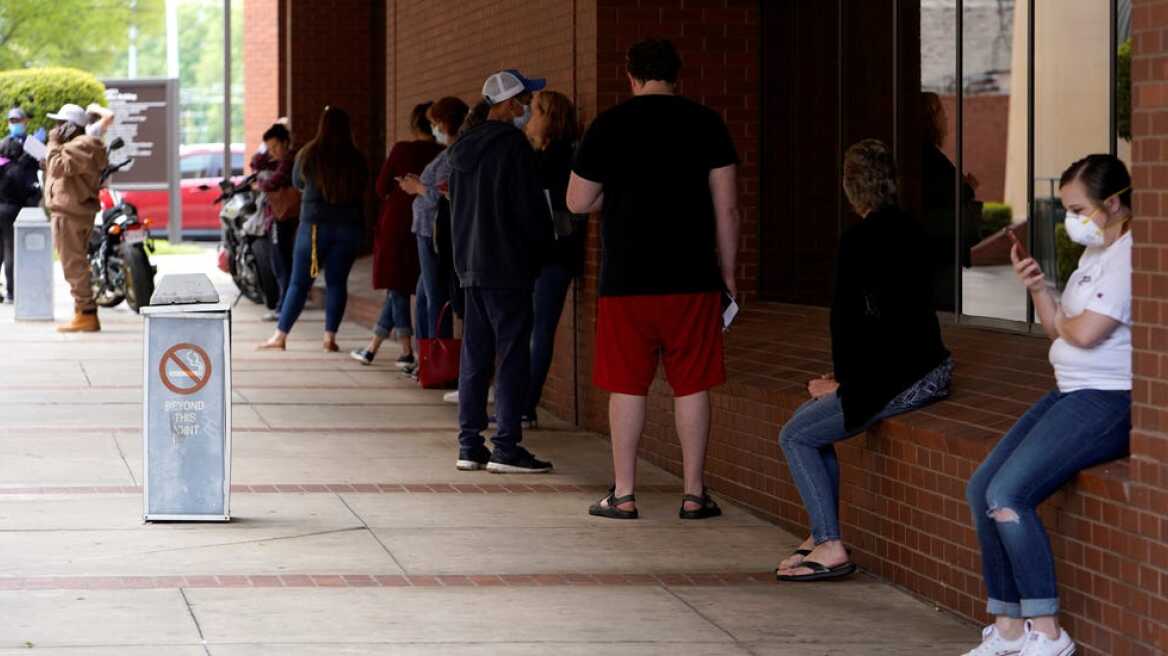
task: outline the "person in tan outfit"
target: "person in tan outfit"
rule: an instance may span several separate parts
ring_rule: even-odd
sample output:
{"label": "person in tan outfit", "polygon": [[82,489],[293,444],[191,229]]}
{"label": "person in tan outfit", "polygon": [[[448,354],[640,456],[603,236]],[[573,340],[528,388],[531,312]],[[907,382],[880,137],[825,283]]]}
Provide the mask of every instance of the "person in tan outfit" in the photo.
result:
{"label": "person in tan outfit", "polygon": [[72,322],[57,326],[58,332],[95,332],[101,330],[91,284],[90,266],[87,257],[87,246],[94,224],[94,216],[100,210],[99,191],[103,171],[108,164],[108,156],[100,139],[85,134],[86,111],[78,105],[65,104],[58,113],[49,113],[48,117],[59,122],[50,133],[45,164],[45,202],[51,217],[55,246],[74,300],[75,313]]}

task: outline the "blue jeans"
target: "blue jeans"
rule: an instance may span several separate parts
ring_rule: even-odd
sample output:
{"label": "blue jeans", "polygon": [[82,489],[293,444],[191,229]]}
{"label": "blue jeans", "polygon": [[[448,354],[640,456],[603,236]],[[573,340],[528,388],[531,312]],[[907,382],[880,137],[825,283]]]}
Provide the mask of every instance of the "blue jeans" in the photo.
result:
{"label": "blue jeans", "polygon": [[1067,394],[1051,391],[1018,420],[974,473],[967,487],[967,497],[975,522],[982,553],[983,574],[989,594],[987,613],[1015,618],[1057,615],[1059,608],[1054,561],[1050,543],[1035,508],[1082,469],[1128,455],[1131,424],[1131,392],[1122,391],[1083,390]]}
{"label": "blue jeans", "polygon": [[534,306],[534,318],[531,342],[531,363],[530,384],[524,415],[534,418],[542,395],[542,390],[550,370],[554,351],[556,330],[563,311],[567,292],[573,278],[572,273],[560,265],[550,264],[544,266],[536,281],[533,298]]}
{"label": "blue jeans", "polygon": [[392,333],[395,338],[411,337],[413,333],[410,312],[410,299],[408,295],[394,290],[389,290],[378,321],[373,331],[375,335],[384,339]]}
{"label": "blue jeans", "polygon": [[811,523],[811,534],[816,544],[840,539],[839,516],[839,494],[840,476],[838,458],[833,444],[865,431],[880,420],[917,409],[948,395],[952,366],[952,362],[946,361],[889,403],[876,415],[859,428],[849,431],[845,428],[843,409],[837,394],[831,393],[803,404],[781,430],[779,440],[793,479],[799,491]]}
{"label": "blue jeans", "polygon": [[[336,332],[343,318],[347,299],[347,282],[363,233],[363,226],[357,223],[345,222],[336,224],[321,224],[317,226],[317,261],[326,279],[325,332]],[[289,332],[302,311],[313,283],[311,273],[312,241],[312,226],[302,222],[297,231],[290,284],[282,305],[277,329],[285,333]]]}
{"label": "blue jeans", "polygon": [[434,334],[443,307],[450,301],[449,292],[442,279],[439,256],[434,249],[433,238],[417,235],[421,273],[416,290],[417,338],[451,337],[452,333],[452,318],[447,318],[443,323],[439,335]]}
{"label": "blue jeans", "polygon": [[517,454],[522,437],[521,417],[527,394],[530,371],[530,344],[533,316],[531,290],[513,289],[493,289],[472,287],[465,289],[466,309],[458,385],[459,395],[460,451],[474,451],[485,445],[482,433],[488,426],[487,408],[489,387],[493,373],[495,378],[497,430],[492,440],[497,455],[506,459]]}

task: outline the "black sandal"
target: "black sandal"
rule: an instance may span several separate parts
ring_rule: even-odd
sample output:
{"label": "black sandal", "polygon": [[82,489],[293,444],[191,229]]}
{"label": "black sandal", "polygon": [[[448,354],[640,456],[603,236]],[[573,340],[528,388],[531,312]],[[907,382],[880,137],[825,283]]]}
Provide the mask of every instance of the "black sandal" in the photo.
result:
{"label": "black sandal", "polygon": [[849,561],[830,568],[814,561],[805,560],[792,569],[805,568],[811,570],[810,574],[790,575],[783,575],[776,572],[776,580],[782,582],[813,582],[841,578],[853,574],[857,568],[853,562]]}
{"label": "black sandal", "polygon": [[[804,559],[812,553],[813,549],[799,548],[794,550],[788,558],[798,556]],[[846,551],[850,558],[852,552],[851,548],[846,548]],[[779,576],[779,572],[782,568],[776,568],[775,573],[776,577]],[[800,561],[800,564],[795,565],[794,567],[799,567],[803,561]]]}
{"label": "black sandal", "polygon": [[635,502],[635,495],[631,494],[620,497],[615,497],[615,487],[611,487],[608,496],[603,499],[599,502],[592,504],[589,510],[589,514],[593,516],[615,519],[629,520],[638,519],[639,514],[637,509],[629,510],[623,510],[618,507],[619,505],[630,502]]}
{"label": "black sandal", "polygon": [[[722,516],[722,511],[716,502],[709,496],[708,491],[704,490],[701,497],[693,495],[684,495],[682,505],[679,511],[679,517],[684,520],[697,520]],[[688,510],[684,507],[686,502],[701,504],[697,510]]]}

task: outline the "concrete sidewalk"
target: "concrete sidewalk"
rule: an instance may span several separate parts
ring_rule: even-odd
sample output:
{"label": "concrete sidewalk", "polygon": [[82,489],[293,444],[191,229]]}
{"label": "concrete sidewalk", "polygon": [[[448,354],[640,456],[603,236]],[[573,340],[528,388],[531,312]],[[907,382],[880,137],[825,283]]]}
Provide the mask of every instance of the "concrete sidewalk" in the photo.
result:
{"label": "concrete sidewalk", "polygon": [[[0,655],[23,653],[107,655],[481,655],[608,654],[640,656],[959,654],[976,640],[976,630],[866,576],[824,585],[776,585],[769,572],[799,539],[723,501],[725,517],[698,523],[677,520],[681,482],[649,464],[641,465],[640,521],[620,522],[590,518],[585,509],[604,492],[610,477],[609,448],[601,438],[552,425],[526,437],[532,451],[555,462],[556,474],[538,478],[456,472],[456,408],[402,378],[387,363],[365,368],[347,357],[347,350],[364,344],[368,333],[350,323],[341,329],[342,354],[321,353],[322,312],[310,310],[299,320],[286,353],[258,353],[253,349],[273,328],[259,321],[261,307],[242,301],[234,318],[235,405],[233,522],[226,525],[143,524],[141,520],[141,319],[124,309],[102,312],[102,334],[59,337],[47,323],[13,323],[11,304],[0,310],[0,576]],[[159,258],[160,273],[213,270],[212,253],[201,256]],[[57,316],[64,318],[71,304],[60,280]]]}

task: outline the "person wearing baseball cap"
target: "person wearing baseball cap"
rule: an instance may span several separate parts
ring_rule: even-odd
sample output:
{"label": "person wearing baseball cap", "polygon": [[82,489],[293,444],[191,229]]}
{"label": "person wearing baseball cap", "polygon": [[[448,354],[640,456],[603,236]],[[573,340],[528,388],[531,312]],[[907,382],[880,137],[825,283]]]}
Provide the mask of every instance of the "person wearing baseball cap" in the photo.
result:
{"label": "person wearing baseball cap", "polygon": [[100,209],[99,192],[103,170],[108,164],[108,155],[101,140],[85,133],[88,117],[85,109],[72,103],[63,106],[58,112],[46,115],[59,123],[49,132],[48,150],[45,160],[45,204],[51,216],[55,245],[74,300],[74,316],[71,322],[57,326],[58,332],[98,332],[100,328],[91,284],[90,267],[87,258],[87,247],[95,216]]}
{"label": "person wearing baseball cap", "polygon": [[525,77],[516,69],[506,69],[490,76],[483,85],[482,94],[491,107],[504,106],[511,112],[510,119],[517,128],[523,129],[531,116],[531,103],[533,93],[546,88],[546,80],[542,78],[530,79]]}
{"label": "person wearing baseball cap", "polygon": [[5,296],[0,296],[0,303],[6,297],[9,302],[14,302],[14,224],[21,208],[38,206],[40,198],[40,188],[37,176],[39,164],[35,158],[24,152],[24,142],[27,137],[28,116],[20,107],[13,107],[7,115],[9,133],[0,143],[0,259],[3,263],[6,291]]}
{"label": "person wearing baseball cap", "polygon": [[[540,460],[522,446],[522,417],[530,380],[530,344],[533,322],[532,296],[536,277],[553,242],[553,224],[538,169],[537,158],[524,132],[516,127],[527,113],[523,98],[544,83],[505,71],[489,76],[482,90],[489,105],[487,120],[463,132],[449,149],[452,241],[455,269],[465,297],[464,329],[458,386],[460,431],[457,469],[521,474],[550,473],[553,464]],[[487,404],[491,377],[495,378],[497,427],[492,450],[486,448],[483,433],[488,427]]]}

